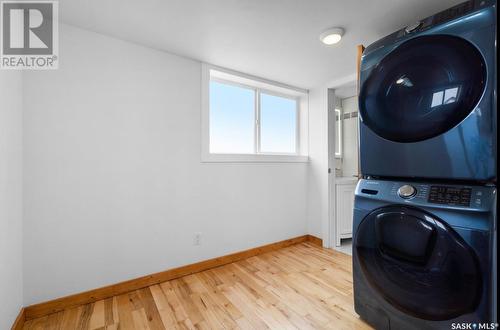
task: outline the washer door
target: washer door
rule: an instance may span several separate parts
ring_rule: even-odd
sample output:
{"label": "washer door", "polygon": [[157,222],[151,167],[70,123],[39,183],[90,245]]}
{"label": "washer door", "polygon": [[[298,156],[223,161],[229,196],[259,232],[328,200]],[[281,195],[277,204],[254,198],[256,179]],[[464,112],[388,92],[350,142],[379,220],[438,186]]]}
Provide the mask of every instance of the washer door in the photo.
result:
{"label": "washer door", "polygon": [[455,231],[444,222],[430,214],[419,209],[402,206],[390,206],[376,210],[368,215],[359,225],[354,244],[361,269],[368,283],[379,295],[396,308],[407,314],[426,320],[446,320],[475,311],[480,299],[482,283],[478,259],[472,250]]}
{"label": "washer door", "polygon": [[486,68],[482,55],[473,45],[464,39],[447,35],[432,35],[413,38],[403,43],[381,60],[371,72],[362,85],[359,101],[361,119],[370,129],[383,138],[397,142],[415,142],[438,136],[459,124],[477,105],[485,88],[486,78]]}

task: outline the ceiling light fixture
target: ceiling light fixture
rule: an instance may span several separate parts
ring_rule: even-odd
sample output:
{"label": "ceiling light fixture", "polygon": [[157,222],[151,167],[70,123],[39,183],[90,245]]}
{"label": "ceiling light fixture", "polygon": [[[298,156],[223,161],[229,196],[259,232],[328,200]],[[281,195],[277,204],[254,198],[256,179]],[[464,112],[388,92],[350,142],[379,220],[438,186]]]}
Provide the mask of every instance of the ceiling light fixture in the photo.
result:
{"label": "ceiling light fixture", "polygon": [[322,42],[327,45],[332,45],[338,43],[341,39],[344,33],[344,29],[340,28],[336,27],[338,28],[332,28],[328,29],[322,33],[321,33],[319,39],[320,37],[321,42]]}

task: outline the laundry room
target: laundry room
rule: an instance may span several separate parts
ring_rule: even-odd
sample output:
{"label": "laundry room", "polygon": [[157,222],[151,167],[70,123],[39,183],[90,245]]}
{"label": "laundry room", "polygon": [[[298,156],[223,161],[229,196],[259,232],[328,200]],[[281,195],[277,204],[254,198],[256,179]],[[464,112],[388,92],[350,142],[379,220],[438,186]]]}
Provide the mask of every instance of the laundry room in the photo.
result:
{"label": "laundry room", "polygon": [[197,329],[364,329],[388,330],[497,329],[497,0],[376,0],[273,0],[263,1],[241,0],[0,0],[0,307],[0,330]]}

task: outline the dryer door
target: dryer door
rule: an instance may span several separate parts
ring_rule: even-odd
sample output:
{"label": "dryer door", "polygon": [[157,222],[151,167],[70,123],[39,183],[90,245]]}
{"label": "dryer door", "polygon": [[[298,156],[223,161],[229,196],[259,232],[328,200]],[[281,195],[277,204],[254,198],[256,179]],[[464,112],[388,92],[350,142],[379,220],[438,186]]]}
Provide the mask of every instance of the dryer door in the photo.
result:
{"label": "dryer door", "polygon": [[355,252],[363,273],[370,286],[389,303],[405,313],[421,319],[434,320],[447,320],[475,310],[480,300],[482,283],[478,260],[473,251],[455,231],[444,222],[425,211],[404,206],[390,206],[376,210],[368,215],[359,225],[354,242]]}
{"label": "dryer door", "polygon": [[486,67],[482,56],[475,46],[462,38],[446,35],[432,35],[417,37],[403,43],[380,61],[362,84],[359,101],[361,119],[370,129],[383,138],[397,142],[415,142],[438,136],[459,124],[477,105],[485,88],[486,78]]}

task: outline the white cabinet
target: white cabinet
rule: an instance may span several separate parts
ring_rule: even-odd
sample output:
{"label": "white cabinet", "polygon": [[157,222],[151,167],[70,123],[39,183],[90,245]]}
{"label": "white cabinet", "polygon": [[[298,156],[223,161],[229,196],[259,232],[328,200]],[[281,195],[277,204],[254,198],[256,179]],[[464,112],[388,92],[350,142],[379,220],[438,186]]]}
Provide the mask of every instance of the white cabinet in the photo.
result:
{"label": "white cabinet", "polygon": [[336,184],[336,228],[336,245],[339,246],[341,245],[341,239],[348,238],[352,238],[353,213],[354,203],[354,196],[357,180],[342,180]]}

